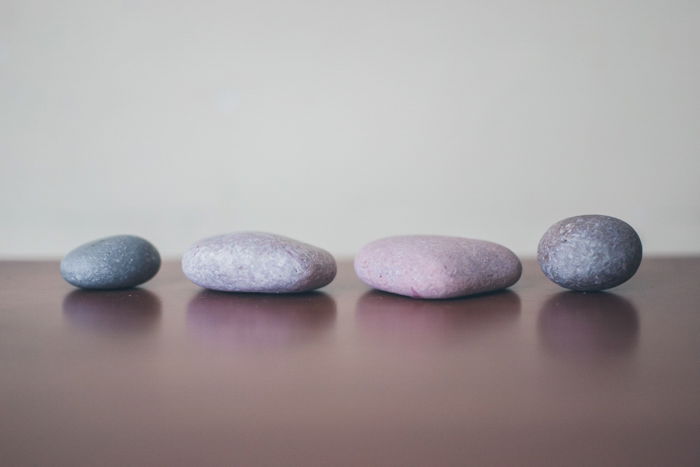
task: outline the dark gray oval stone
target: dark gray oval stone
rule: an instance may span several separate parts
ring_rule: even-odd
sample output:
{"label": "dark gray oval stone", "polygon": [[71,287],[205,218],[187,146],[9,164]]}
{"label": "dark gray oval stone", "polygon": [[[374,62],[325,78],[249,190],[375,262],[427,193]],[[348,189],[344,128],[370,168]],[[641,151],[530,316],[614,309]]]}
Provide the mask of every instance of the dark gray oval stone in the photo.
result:
{"label": "dark gray oval stone", "polygon": [[161,262],[159,253],[151,243],[140,237],[129,235],[117,235],[93,241],[80,246],[68,253],[61,262],[61,275],[66,281],[75,286],[87,289],[115,289],[133,287],[148,281],[158,272]]}
{"label": "dark gray oval stone", "polygon": [[583,215],[568,218],[558,222],[549,228],[539,242],[538,251],[538,261],[543,272],[552,281],[565,288],[581,291],[596,291],[611,288],[621,284],[631,278],[637,270],[642,260],[642,243],[636,231],[627,223],[617,218],[601,215]]}

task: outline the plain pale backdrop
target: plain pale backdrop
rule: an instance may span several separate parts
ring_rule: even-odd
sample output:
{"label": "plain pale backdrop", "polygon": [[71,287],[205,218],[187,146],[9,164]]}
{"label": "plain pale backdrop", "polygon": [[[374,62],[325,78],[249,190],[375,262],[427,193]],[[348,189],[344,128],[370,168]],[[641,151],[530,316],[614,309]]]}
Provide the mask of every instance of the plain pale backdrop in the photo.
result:
{"label": "plain pale backdrop", "polygon": [[321,246],[340,256],[352,255],[365,242],[391,234],[432,233],[491,239],[527,256],[535,253],[539,238],[554,221],[576,214],[599,213],[620,217],[638,229],[648,253],[700,253],[700,4],[697,0],[565,1],[307,1],[193,1],[0,0],[0,257],[56,257],[83,242],[111,234],[134,233],[152,240],[165,256],[176,256],[200,237],[237,230],[270,230]]}

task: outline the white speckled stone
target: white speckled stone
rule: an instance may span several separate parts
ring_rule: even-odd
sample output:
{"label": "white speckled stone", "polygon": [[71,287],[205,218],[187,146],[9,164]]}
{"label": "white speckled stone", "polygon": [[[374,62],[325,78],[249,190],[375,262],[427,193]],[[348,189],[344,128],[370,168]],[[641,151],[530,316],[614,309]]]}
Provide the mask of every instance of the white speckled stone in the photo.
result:
{"label": "white speckled stone", "polygon": [[182,261],[183,272],[194,283],[207,289],[230,292],[286,293],[305,292],[325,286],[334,279],[337,269],[335,260],[330,253],[317,247],[275,234],[259,232],[239,232],[207,238],[195,243],[184,255]]}
{"label": "white speckled stone", "polygon": [[515,254],[505,247],[491,242],[464,238],[431,235],[393,236],[366,244],[356,256],[354,264],[357,275],[363,282],[377,289],[415,298],[450,298],[498,290],[512,286],[520,277],[522,269],[520,261]]}

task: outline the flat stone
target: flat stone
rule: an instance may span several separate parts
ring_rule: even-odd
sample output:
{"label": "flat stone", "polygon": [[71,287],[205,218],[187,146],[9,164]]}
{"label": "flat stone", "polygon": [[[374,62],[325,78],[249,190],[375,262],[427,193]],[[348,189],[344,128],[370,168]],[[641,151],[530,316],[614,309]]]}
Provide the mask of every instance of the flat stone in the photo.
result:
{"label": "flat stone", "polygon": [[493,291],[509,287],[517,282],[521,275],[522,267],[518,257],[506,247],[487,241],[455,237],[429,235],[392,236],[366,244],[356,256],[354,264],[358,277],[368,285],[377,289],[415,298],[441,299],[463,296]]}
{"label": "flat stone", "polygon": [[567,218],[556,223],[548,229],[540,241],[538,248],[538,261],[543,272],[552,281],[565,288],[580,291],[597,291],[615,287],[630,279],[636,272],[642,260],[642,243],[636,231],[628,224],[620,219],[603,215],[584,215]]}
{"label": "flat stone", "polygon": [[276,234],[257,232],[239,232],[207,238],[195,243],[182,257],[182,268],[184,273],[192,282],[207,289],[230,292],[287,293],[305,292],[325,286],[334,279],[337,269],[335,260],[329,252],[314,246]]}
{"label": "flat stone", "polygon": [[77,287],[88,289],[116,289],[134,287],[151,279],[159,270],[161,263],[160,255],[154,246],[145,239],[130,235],[117,235],[93,241],[80,246],[68,253],[61,262],[60,269],[62,277],[71,284]]}

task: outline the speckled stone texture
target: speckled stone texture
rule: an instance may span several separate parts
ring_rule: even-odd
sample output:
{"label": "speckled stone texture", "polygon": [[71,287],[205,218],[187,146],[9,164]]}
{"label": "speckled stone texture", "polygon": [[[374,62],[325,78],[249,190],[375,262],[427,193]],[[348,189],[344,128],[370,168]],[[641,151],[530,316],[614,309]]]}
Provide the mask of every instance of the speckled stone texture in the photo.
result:
{"label": "speckled stone texture", "polygon": [[305,292],[325,286],[334,279],[337,269],[335,260],[330,253],[317,247],[275,234],[259,232],[239,232],[207,238],[194,244],[184,255],[182,261],[183,272],[192,282],[207,289],[230,292],[287,293]]}
{"label": "speckled stone texture", "polygon": [[539,242],[538,253],[538,261],[543,272],[552,281],[565,288],[580,291],[599,291],[617,286],[631,278],[637,270],[642,260],[642,245],[639,236],[631,226],[620,219],[603,215],[584,215],[568,218],[558,222],[549,228]]}
{"label": "speckled stone texture", "polygon": [[116,289],[134,287],[151,279],[159,270],[161,263],[160,255],[154,246],[145,239],[130,235],[117,235],[93,241],[80,246],[68,253],[61,262],[60,269],[62,277],[71,284],[77,287],[88,289]]}
{"label": "speckled stone texture", "polygon": [[393,236],[366,244],[356,256],[354,263],[356,273],[363,282],[377,289],[415,298],[440,299],[457,297],[503,289],[515,284],[521,276],[522,268],[520,261],[514,253],[505,247],[491,242],[464,238],[428,235]]}

